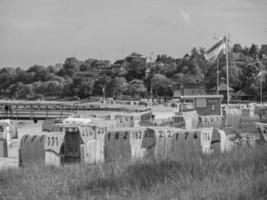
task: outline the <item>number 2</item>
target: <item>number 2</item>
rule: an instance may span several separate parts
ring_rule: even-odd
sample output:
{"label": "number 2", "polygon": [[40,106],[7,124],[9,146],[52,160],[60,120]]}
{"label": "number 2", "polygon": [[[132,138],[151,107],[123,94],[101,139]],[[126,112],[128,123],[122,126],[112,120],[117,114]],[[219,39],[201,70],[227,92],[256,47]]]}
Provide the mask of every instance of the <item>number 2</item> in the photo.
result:
{"label": "number 2", "polygon": [[161,139],[163,136],[163,132],[161,131],[159,131],[160,135],[159,136]]}
{"label": "number 2", "polygon": [[119,139],[119,135],[118,131],[115,135],[115,139],[118,140]]}

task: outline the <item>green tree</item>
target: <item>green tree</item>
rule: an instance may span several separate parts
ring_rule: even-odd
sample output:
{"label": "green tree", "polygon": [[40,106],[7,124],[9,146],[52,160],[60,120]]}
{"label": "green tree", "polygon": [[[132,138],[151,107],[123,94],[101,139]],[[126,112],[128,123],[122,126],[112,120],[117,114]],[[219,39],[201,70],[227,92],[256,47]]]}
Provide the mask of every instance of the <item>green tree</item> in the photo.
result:
{"label": "green tree", "polygon": [[257,58],[258,58],[258,57],[260,53],[259,47],[257,45],[253,44],[252,43],[251,49],[250,47],[249,53],[252,57]]}
{"label": "green tree", "polygon": [[46,89],[48,93],[47,94],[51,95],[55,95],[57,96],[62,94],[63,93],[63,89],[64,87],[63,82],[59,82],[55,80],[51,81],[48,81],[47,83],[47,87]]}
{"label": "green tree", "polygon": [[80,71],[90,71],[94,64],[95,63],[98,61],[95,59],[90,59],[90,58],[86,60],[80,65]]}
{"label": "green tree", "polygon": [[63,68],[60,69],[58,73],[62,76],[66,76],[73,77],[78,70],[79,72],[81,62],[77,59],[73,57],[71,57],[66,59],[63,65]]}
{"label": "green tree", "polygon": [[24,84],[22,82],[19,82],[12,84],[8,87],[9,95],[8,93],[9,97],[13,97],[17,99],[19,97],[19,93],[18,92],[23,88]]}
{"label": "green tree", "polygon": [[33,77],[33,82],[36,81],[48,81],[50,73],[48,69],[48,68],[45,67],[41,65],[35,65],[31,67],[27,70],[28,73],[32,73]]}
{"label": "green tree", "polygon": [[60,69],[61,67],[62,69],[62,64],[58,64],[54,65],[49,65],[47,68],[47,70],[51,73],[56,74]]}
{"label": "green tree", "polygon": [[[243,73],[242,69],[238,67],[238,66],[233,63],[234,64],[229,65],[229,83],[230,87],[236,90],[238,90],[242,88],[242,79]],[[221,69],[220,76],[225,78],[226,81],[226,66],[225,66],[221,67]]]}
{"label": "green tree", "polygon": [[167,76],[168,77],[172,77],[177,71],[177,60],[169,56],[165,55],[158,55],[154,67],[153,71],[156,73],[163,74]]}
{"label": "green tree", "polygon": [[28,72],[20,68],[16,68],[16,74],[17,74],[16,78],[16,82],[21,82],[25,84],[32,83],[34,80],[35,72]]}
{"label": "green tree", "polygon": [[128,85],[127,92],[129,94],[133,97],[137,97],[144,96],[144,95],[146,92],[147,91],[143,81],[138,79],[133,79],[135,80],[130,81]]}
{"label": "green tree", "polygon": [[92,93],[94,86],[94,80],[91,78],[87,77],[75,76],[73,79],[72,89],[73,93],[81,98],[85,98],[90,96]]}
{"label": "green tree", "polygon": [[55,81],[63,83],[65,80],[65,79],[55,74],[51,73],[50,73],[47,79],[49,80],[47,81]]}
{"label": "green tree", "polygon": [[165,96],[169,96],[170,91],[169,91],[173,83],[173,81],[165,76],[165,75],[158,74],[154,74],[152,79],[151,81],[153,93],[157,95],[156,96],[164,97]]}
{"label": "green tree", "polygon": [[12,68],[2,68],[0,71],[0,88],[2,89],[6,89],[12,84],[16,82],[16,70]]}
{"label": "green tree", "polygon": [[232,47],[234,53],[241,53],[242,51],[242,46],[239,44],[237,43],[233,45],[233,49]]}
{"label": "green tree", "polygon": [[255,62],[254,63],[246,64],[242,70],[243,71],[242,82],[242,87],[245,92],[249,94],[257,96],[258,92],[259,85],[258,84],[257,76],[261,69],[259,64]]}
{"label": "green tree", "polygon": [[63,96],[74,96],[72,89],[73,83],[72,78],[71,80],[69,79],[65,81],[63,85]]}
{"label": "green tree", "polygon": [[125,76],[125,78],[129,81],[133,80],[134,79],[141,79],[145,77],[146,66],[146,62],[144,58],[140,57],[130,57],[132,58],[127,58],[127,62],[126,67],[125,66],[127,72]]}
{"label": "green tree", "polygon": [[100,77],[95,81],[93,93],[95,95],[104,95],[103,92],[105,92],[108,84],[111,82],[111,77],[107,76],[102,76]]}
{"label": "green tree", "polygon": [[18,92],[18,98],[22,98],[23,99],[32,97],[34,93],[33,86],[32,84],[26,84],[28,85],[23,85],[23,86]]}
{"label": "green tree", "polygon": [[128,85],[126,79],[122,77],[117,77],[113,79],[108,86],[106,90],[109,97],[110,96],[117,98],[117,97],[122,95],[127,89]]}

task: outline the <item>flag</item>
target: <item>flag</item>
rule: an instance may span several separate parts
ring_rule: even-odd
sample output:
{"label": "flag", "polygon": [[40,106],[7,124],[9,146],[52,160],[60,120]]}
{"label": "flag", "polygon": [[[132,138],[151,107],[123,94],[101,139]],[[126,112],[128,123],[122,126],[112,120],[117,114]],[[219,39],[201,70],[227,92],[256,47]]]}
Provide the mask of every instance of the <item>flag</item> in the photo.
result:
{"label": "flag", "polygon": [[225,37],[222,39],[208,50],[206,51],[204,55],[207,60],[213,62],[214,62],[222,50],[223,51],[225,52],[226,46],[226,37]]}

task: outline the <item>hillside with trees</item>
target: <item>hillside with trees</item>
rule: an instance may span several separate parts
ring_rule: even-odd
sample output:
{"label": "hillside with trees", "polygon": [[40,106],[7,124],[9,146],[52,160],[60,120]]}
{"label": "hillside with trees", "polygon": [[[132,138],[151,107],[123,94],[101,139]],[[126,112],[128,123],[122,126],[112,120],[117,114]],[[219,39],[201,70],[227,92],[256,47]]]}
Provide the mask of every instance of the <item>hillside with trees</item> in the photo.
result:
{"label": "hillside with trees", "polygon": [[[181,58],[175,58],[165,55],[158,55],[154,62],[149,62],[141,55],[137,53],[133,53],[125,58],[112,63],[108,60],[100,60],[89,58],[83,61],[73,57],[66,58],[63,64],[57,64],[48,66],[38,65],[31,66],[27,69],[4,67],[0,68],[0,91],[2,98],[23,99],[34,99],[47,97],[64,98],[72,97],[81,98],[88,98],[92,96],[102,96],[119,98],[124,96],[135,98],[146,97],[150,95],[151,90],[154,96],[172,96],[173,90],[173,86],[178,83],[204,83],[207,90],[216,85],[216,63],[210,63],[205,60],[204,55],[205,49],[201,48],[193,48],[190,53]],[[239,90],[247,94],[255,96],[259,96],[259,80],[257,76],[261,69],[266,71],[267,65],[267,45],[261,45],[260,49],[255,43],[250,48],[243,47],[239,44],[234,44],[229,53],[229,73],[230,85],[235,91]],[[226,77],[226,61],[224,55],[219,55],[220,77]],[[265,72],[264,77],[263,91],[267,92],[266,74]]]}

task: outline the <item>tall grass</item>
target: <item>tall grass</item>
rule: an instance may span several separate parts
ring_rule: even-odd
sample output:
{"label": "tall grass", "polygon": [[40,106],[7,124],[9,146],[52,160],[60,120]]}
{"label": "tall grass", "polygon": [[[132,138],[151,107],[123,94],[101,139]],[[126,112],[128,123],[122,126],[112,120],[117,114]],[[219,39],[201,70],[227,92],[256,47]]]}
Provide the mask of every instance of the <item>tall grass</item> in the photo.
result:
{"label": "tall grass", "polygon": [[167,160],[155,161],[147,161],[125,162],[110,163],[99,166],[80,166],[76,165],[57,168],[53,167],[42,167],[36,166],[31,168],[11,169],[0,171],[0,199],[12,199],[39,200],[62,199],[66,200],[75,199],[189,199],[203,200],[226,199],[224,200],[243,199],[247,200],[256,199],[267,199],[267,146],[253,148],[242,148],[236,149],[228,153],[197,156],[193,157],[187,158],[180,162],[176,162]]}

